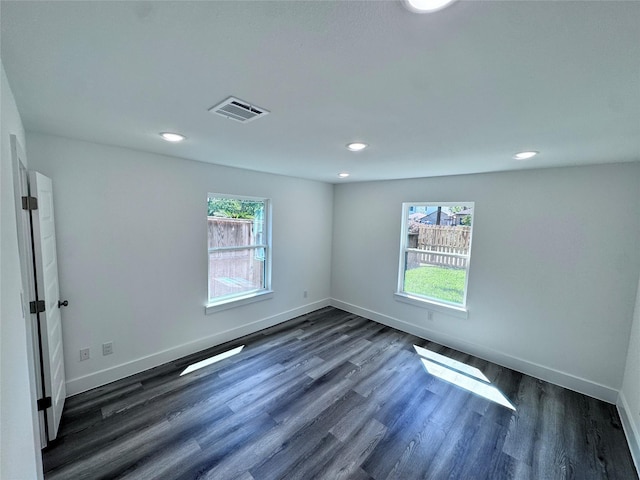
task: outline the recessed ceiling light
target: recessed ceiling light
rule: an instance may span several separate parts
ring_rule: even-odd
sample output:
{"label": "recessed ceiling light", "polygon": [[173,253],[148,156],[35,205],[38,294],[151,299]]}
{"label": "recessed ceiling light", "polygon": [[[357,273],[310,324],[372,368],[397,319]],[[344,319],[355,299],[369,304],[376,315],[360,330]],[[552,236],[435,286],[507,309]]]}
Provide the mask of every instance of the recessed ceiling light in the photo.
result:
{"label": "recessed ceiling light", "polygon": [[369,145],[365,143],[358,142],[348,143],[347,148],[351,151],[360,151],[364,149]]}
{"label": "recessed ceiling light", "polygon": [[457,0],[404,0],[403,2],[406,8],[413,12],[420,13],[428,13],[437,11],[442,9],[446,7],[452,3]]}
{"label": "recessed ceiling light", "polygon": [[168,132],[161,132],[160,135],[164,140],[171,142],[179,142],[185,140],[185,136],[180,134]]}
{"label": "recessed ceiling light", "polygon": [[350,174],[346,172],[343,172],[338,174],[338,177],[343,178],[349,177],[350,175]]}
{"label": "recessed ceiling light", "polygon": [[512,158],[516,160],[524,160],[529,159],[537,155],[540,152],[534,151],[523,151],[525,152],[521,152],[514,154]]}

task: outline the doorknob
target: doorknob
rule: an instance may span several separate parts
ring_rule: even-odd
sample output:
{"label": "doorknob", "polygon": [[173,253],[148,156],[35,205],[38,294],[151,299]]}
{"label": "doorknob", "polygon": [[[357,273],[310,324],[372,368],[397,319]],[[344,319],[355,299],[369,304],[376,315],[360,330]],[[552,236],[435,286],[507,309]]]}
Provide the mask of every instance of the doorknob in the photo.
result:
{"label": "doorknob", "polygon": [[64,307],[68,306],[69,303],[68,300],[64,300],[66,301],[60,301],[58,302],[58,306],[60,309],[63,305]]}

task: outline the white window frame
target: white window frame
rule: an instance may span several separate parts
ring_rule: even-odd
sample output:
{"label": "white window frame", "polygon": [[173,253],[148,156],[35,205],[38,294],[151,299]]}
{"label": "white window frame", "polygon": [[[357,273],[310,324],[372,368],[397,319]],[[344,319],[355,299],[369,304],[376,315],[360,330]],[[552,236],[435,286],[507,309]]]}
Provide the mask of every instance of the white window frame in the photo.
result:
{"label": "white window frame", "polygon": [[[402,213],[400,247],[398,274],[397,290],[395,294],[395,299],[399,301],[431,310],[440,312],[462,318],[468,318],[468,309],[467,300],[469,273],[471,258],[471,253],[473,237],[473,230],[475,222],[475,202],[461,201],[459,202],[404,202],[402,205]],[[459,304],[412,293],[405,292],[404,288],[406,253],[413,250],[408,245],[409,211],[410,207],[452,207],[461,205],[471,206],[473,210],[471,226],[471,235],[468,255],[453,254],[437,252],[439,255],[450,256],[463,256],[467,259],[466,264],[465,283],[463,297],[463,304]]]}
{"label": "white window frame", "polygon": [[[263,243],[259,244],[243,246],[235,246],[212,248],[208,248],[207,257],[207,302],[205,306],[205,313],[209,314],[268,299],[273,297],[273,292],[271,288],[272,257],[271,234],[271,201],[269,198],[219,193],[207,193],[207,206],[209,198],[221,198],[233,200],[239,200],[259,202],[264,203],[264,214],[262,235]],[[227,251],[254,250],[259,251],[261,248],[264,253],[264,270],[263,287],[254,290],[222,296],[212,300],[208,298],[210,287],[209,282],[211,281],[210,262],[209,255],[213,252]]]}

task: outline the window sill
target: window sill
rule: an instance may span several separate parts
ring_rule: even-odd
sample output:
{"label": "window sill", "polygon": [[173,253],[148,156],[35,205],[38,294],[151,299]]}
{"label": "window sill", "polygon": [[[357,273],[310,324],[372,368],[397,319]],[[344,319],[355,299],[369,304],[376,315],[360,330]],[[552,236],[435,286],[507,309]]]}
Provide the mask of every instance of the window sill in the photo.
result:
{"label": "window sill", "polygon": [[274,292],[271,290],[262,290],[264,291],[255,292],[245,295],[226,299],[216,302],[210,303],[205,306],[205,314],[211,314],[241,306],[272,298]]}
{"label": "window sill", "polygon": [[464,319],[468,319],[468,309],[425,299],[411,295],[398,292],[394,294],[395,300],[415,306],[442,313],[452,316]]}

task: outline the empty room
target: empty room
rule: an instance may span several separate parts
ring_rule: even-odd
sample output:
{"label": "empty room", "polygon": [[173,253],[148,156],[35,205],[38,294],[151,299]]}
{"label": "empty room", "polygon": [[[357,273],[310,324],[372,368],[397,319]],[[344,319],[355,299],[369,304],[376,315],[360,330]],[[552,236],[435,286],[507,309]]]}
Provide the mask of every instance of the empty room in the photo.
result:
{"label": "empty room", "polygon": [[64,479],[324,479],[458,479],[471,480],[639,479],[640,447],[640,1],[414,0],[348,1],[0,1],[1,106],[0,137],[0,476],[1,480]]}

